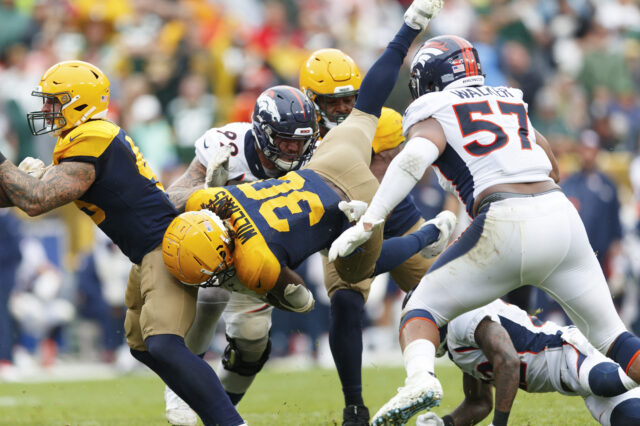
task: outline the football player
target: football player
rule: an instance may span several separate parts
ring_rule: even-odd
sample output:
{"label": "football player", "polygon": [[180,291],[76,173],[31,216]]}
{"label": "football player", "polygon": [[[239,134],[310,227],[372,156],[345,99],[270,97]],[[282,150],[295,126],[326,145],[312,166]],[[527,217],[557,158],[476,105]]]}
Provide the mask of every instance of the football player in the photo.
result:
{"label": "football player", "polygon": [[132,139],[121,128],[105,119],[110,99],[110,82],[100,69],[83,61],[67,61],[56,64],[44,73],[37,89],[31,94],[43,100],[42,110],[26,114],[33,135],[52,133],[58,138],[53,153],[53,164],[46,168],[42,161],[31,158],[25,160],[18,168],[0,154],[0,206],[16,206],[31,216],[42,214],[71,201],[90,217],[133,263],[125,295],[127,310],[125,325],[126,338],[134,357],[152,369],[196,411],[206,425],[239,425],[245,424],[226,394],[213,370],[208,364],[188,350],[183,339],[194,318],[197,288],[184,286],[164,268],[160,246],[166,229],[178,213]]}
{"label": "football player", "polygon": [[[272,287],[280,273],[285,284],[300,282],[293,277],[290,269],[314,252],[326,247],[346,223],[338,205],[340,201],[356,194],[371,194],[378,184],[368,169],[371,153],[371,144],[382,105],[392,87],[388,82],[396,78],[398,69],[412,40],[420,32],[405,25],[391,44],[377,68],[373,67],[369,79],[370,95],[363,100],[361,110],[352,115],[351,121],[335,129],[333,139],[328,135],[320,150],[309,165],[310,170],[290,174],[276,181],[265,181],[253,185],[244,184],[237,187],[202,191],[190,200],[191,206],[186,210],[208,207],[224,215],[224,206],[232,203],[232,227],[245,226],[240,233],[234,228],[235,235],[256,237],[250,242],[234,243],[235,250],[221,253],[229,263],[222,266],[219,271],[236,269],[238,281],[252,288],[259,283],[260,291]],[[225,313],[229,340],[220,374],[233,401],[238,402],[268,357],[268,331],[270,327],[270,310],[260,298],[251,307],[244,296],[232,293],[232,308]],[[231,157],[227,175],[220,180],[221,172],[225,173],[225,154],[223,149],[221,154],[198,155],[183,178],[170,189],[171,197],[180,209],[187,195],[203,182],[204,164],[208,164],[206,174],[214,185],[237,182],[249,163]],[[217,317],[214,311],[222,305],[215,294],[210,300],[200,303],[194,325],[187,339],[189,346],[197,353],[203,353],[209,345]],[[177,254],[182,253],[189,258],[189,252],[178,248],[197,245],[176,234],[167,251],[175,254],[167,259],[168,268],[183,281],[198,284],[208,277],[201,274],[201,265],[194,263],[193,276],[187,276]],[[380,252],[380,240],[348,262],[342,273],[360,278],[385,268],[374,269],[374,263]],[[277,121],[271,115],[273,108],[254,115],[254,134],[264,133],[275,138]],[[382,263],[392,264],[393,257],[404,252],[414,254],[423,242],[409,245],[391,240],[385,242],[391,255],[383,256]],[[439,228],[447,228],[435,244],[425,249],[436,254],[446,243],[451,232],[452,215],[446,215],[436,220]],[[289,286],[289,296],[303,300],[301,307],[283,306],[304,311],[313,307],[303,286]],[[211,132],[217,142],[230,135],[246,142],[245,157],[256,144],[251,136],[239,137],[233,132],[225,135],[225,130],[215,128]],[[174,411],[186,412],[175,398],[169,397],[167,416]],[[255,225],[249,234],[245,234],[247,222],[236,214],[252,219]],[[204,215],[199,223],[219,222]],[[425,14],[436,8],[427,2]],[[227,235],[226,227],[217,227],[220,234]],[[270,300],[281,306],[289,301]],[[265,100],[255,105],[269,105],[271,101]],[[217,146],[202,140],[203,146]],[[281,173],[293,168],[286,164]],[[212,274],[214,268],[210,267],[207,272]],[[268,276],[257,276],[266,271]],[[248,263],[249,256],[256,257]],[[230,261],[233,256],[233,269]]]}
{"label": "football player", "polygon": [[[432,412],[418,416],[417,426],[441,426],[477,424],[490,414],[495,401],[496,410],[509,412],[518,388],[528,392],[557,392],[564,395],[581,396],[595,420],[604,425],[623,425],[640,424],[640,390],[618,365],[597,351],[575,326],[561,327],[549,321],[544,323],[514,305],[497,300],[489,304],[456,317],[441,332],[446,335],[438,351],[438,356],[446,353],[463,372],[463,386],[466,398],[450,413],[441,418]],[[495,386],[495,398],[491,388]]]}
{"label": "football player", "polygon": [[[410,86],[414,100],[405,112],[403,127],[409,140],[401,153],[392,161],[371,204],[358,223],[338,238],[330,249],[330,259],[346,256],[376,232],[377,226],[420,179],[428,166],[435,165],[444,186],[457,194],[473,221],[464,233],[435,262],[408,300],[402,314],[400,340],[408,376],[405,384],[373,421],[378,424],[404,424],[417,410],[434,406],[442,396],[442,387],[433,374],[434,354],[440,340],[438,328],[460,314],[489,302],[522,285],[535,285],[551,294],[563,307],[572,320],[596,348],[620,364],[631,378],[640,381],[640,339],[628,332],[616,312],[604,277],[575,208],[559,189],[557,163],[545,138],[532,127],[520,89],[483,86],[484,78],[477,52],[469,42],[457,36],[440,36],[426,41],[412,60]],[[505,425],[508,413],[496,412],[493,425]]]}
{"label": "football player", "polygon": [[[329,263],[326,256],[322,256],[325,283],[331,306],[331,318],[329,332],[330,349],[341,381],[345,404],[343,412],[343,426],[369,425],[369,412],[363,401],[361,372],[362,360],[362,325],[364,317],[364,307],[373,278],[353,284],[348,283],[340,278],[333,264]],[[314,104],[319,113],[320,135],[324,136],[346,118],[355,105],[362,78],[354,59],[337,49],[320,49],[311,54],[300,71],[300,88]],[[370,169],[380,182],[389,163],[400,150],[405,139],[402,133],[402,116],[394,110],[384,107],[381,112],[380,119],[372,145],[373,151]],[[425,222],[410,196],[403,199],[387,219],[384,226],[384,239],[414,232]],[[433,258],[428,259],[416,254],[390,272],[391,276],[401,289],[406,292],[414,288],[433,262]]]}

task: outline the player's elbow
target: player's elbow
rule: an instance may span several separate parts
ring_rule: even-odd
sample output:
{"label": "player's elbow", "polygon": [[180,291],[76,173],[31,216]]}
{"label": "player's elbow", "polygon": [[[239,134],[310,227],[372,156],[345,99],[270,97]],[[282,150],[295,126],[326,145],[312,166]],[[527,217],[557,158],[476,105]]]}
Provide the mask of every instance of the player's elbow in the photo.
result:
{"label": "player's elbow", "polygon": [[28,216],[33,217],[37,216],[45,212],[47,212],[41,206],[35,203],[29,203],[21,207],[21,208]]}

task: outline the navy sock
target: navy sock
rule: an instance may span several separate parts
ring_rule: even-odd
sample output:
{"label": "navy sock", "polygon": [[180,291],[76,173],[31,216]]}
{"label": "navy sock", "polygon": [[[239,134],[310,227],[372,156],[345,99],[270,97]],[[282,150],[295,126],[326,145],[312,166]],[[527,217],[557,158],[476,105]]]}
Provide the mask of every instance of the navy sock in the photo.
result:
{"label": "navy sock", "polygon": [[362,363],[362,320],[364,312],[364,299],[361,294],[351,290],[340,289],[336,291],[331,300],[331,322],[329,334],[330,347],[342,386],[345,399],[345,405],[364,405],[362,395],[361,367]]}
{"label": "navy sock", "polygon": [[608,356],[618,363],[627,374],[628,372],[629,368],[632,363],[640,353],[640,339],[629,332],[623,332],[618,336],[610,350]]}
{"label": "navy sock", "polygon": [[230,399],[233,405],[237,405],[241,400],[245,394],[246,393],[242,393],[238,394],[234,393],[226,392]]}
{"label": "navy sock", "polygon": [[634,426],[640,424],[640,398],[630,398],[618,404],[612,411],[610,417],[610,424],[613,426]]}
{"label": "navy sock", "polygon": [[433,225],[428,225],[411,234],[401,237],[395,237],[388,239],[383,242],[381,253],[375,265],[375,268],[372,277],[385,272],[391,271],[429,244],[434,243],[438,238],[441,232]]}
{"label": "navy sock", "polygon": [[355,106],[355,108],[366,113],[380,117],[381,109],[389,96],[397,80],[398,74],[408,50],[415,37],[421,32],[408,27],[405,23],[401,28],[382,54],[372,66],[364,77]]}
{"label": "navy sock", "polygon": [[212,368],[203,360],[191,352],[184,344],[184,339],[176,335],[163,334],[148,337],[145,342],[149,352],[144,355],[138,354],[137,358],[154,370],[176,394],[180,396],[198,414],[205,425],[226,425],[233,426],[243,424],[243,420],[237,412],[226,394]]}

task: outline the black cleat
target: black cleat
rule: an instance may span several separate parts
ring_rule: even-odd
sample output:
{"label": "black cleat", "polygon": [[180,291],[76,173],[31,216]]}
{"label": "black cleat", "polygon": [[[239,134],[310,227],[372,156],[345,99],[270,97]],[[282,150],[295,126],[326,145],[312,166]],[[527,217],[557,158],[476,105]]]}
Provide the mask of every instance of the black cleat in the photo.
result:
{"label": "black cleat", "polygon": [[342,426],[369,426],[369,421],[370,417],[369,412],[367,407],[363,405],[347,405],[343,410],[343,421]]}

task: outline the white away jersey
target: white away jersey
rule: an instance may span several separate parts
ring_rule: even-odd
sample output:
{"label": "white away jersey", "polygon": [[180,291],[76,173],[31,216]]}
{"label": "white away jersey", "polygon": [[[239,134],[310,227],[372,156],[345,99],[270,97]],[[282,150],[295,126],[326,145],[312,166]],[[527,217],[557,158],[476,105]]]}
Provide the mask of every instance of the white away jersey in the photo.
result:
{"label": "white away jersey", "polygon": [[555,391],[568,395],[576,395],[561,384],[561,369],[564,368],[563,345],[569,345],[562,340],[561,335],[564,329],[551,322],[542,323],[534,317],[529,317],[526,312],[513,305],[507,304],[499,299],[489,304],[461,315],[448,324],[447,343],[449,354],[455,364],[464,372],[483,381],[493,381],[492,367],[474,339],[476,329],[481,320],[488,317],[502,325],[509,334],[520,359],[520,388],[529,392],[548,392]]}
{"label": "white away jersey", "polygon": [[259,163],[257,156],[253,147],[247,147],[247,144],[253,144],[254,139],[251,131],[252,127],[251,123],[238,122],[236,123],[231,123],[219,128],[212,128],[205,132],[195,143],[196,156],[201,163],[206,168],[215,151],[224,145],[228,145],[232,147],[231,156],[229,162],[229,178],[228,185],[259,180],[267,177]]}
{"label": "white away jersey", "polygon": [[479,86],[445,89],[444,91],[428,93],[415,100],[406,110],[403,119],[404,135],[416,123],[431,117],[437,120],[444,130],[447,142],[447,148],[433,164],[443,188],[456,194],[465,205],[470,215],[476,197],[486,188],[501,183],[518,183],[551,180],[549,176],[552,166],[544,150],[536,144],[535,133],[527,114],[527,104],[522,101],[522,93],[518,88]]}

